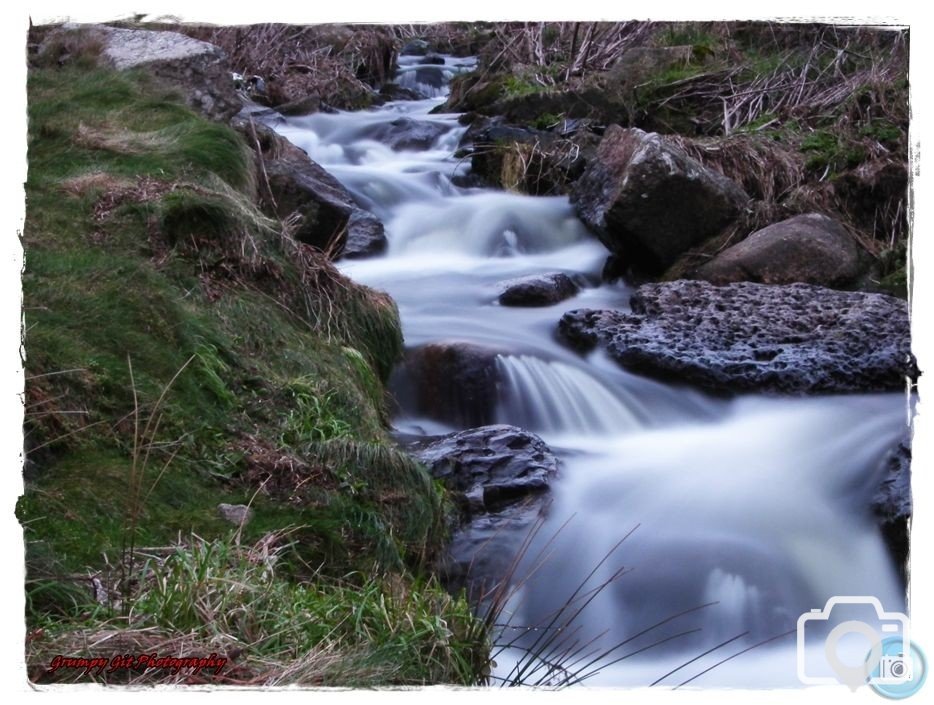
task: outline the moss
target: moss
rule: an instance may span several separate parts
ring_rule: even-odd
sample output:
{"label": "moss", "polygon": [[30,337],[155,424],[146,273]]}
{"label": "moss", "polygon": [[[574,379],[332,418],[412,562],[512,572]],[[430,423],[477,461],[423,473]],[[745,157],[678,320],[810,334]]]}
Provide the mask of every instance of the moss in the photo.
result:
{"label": "moss", "polygon": [[885,293],[905,299],[908,297],[908,288],[907,267],[903,265],[897,269],[882,277],[879,283],[879,289]]}
{"label": "moss", "polygon": [[544,87],[530,78],[519,75],[507,75],[503,82],[503,93],[505,98],[517,98],[542,92],[544,91]]}
{"label": "moss", "polygon": [[829,129],[820,129],[810,133],[801,140],[800,149],[805,156],[805,168],[810,171],[819,172],[827,171],[833,174],[844,170],[853,168],[864,162],[869,156],[867,149],[862,145],[852,141],[846,134],[838,134]]}
{"label": "moss", "polygon": [[[27,264],[23,275],[26,361],[26,491],[17,509],[26,537],[30,622],[97,612],[63,575],[105,571],[127,559],[127,546],[163,546],[190,531],[209,541],[231,530],[217,514],[217,503],[252,504],[257,516],[243,531],[243,540],[259,540],[268,532],[294,526],[302,541],[288,575],[305,580],[335,578],[356,571],[371,575],[394,573],[407,582],[422,574],[443,538],[444,497],[423,469],[394,448],[387,434],[384,383],[403,348],[397,307],[387,295],[346,280],[324,259],[304,251],[254,205],[252,163],[243,140],[228,128],[206,122],[141,76],[67,67],[34,69],[29,78],[29,166],[24,244]],[[273,477],[282,484],[279,494],[265,484]]]}
{"label": "moss", "polygon": [[893,123],[885,119],[880,118],[871,121],[860,129],[861,135],[881,142],[890,146],[896,145],[906,136],[903,130]]}
{"label": "moss", "polygon": [[692,46],[692,60],[697,61],[702,61],[717,54],[722,48],[722,41],[704,26],[696,23],[677,23],[666,26],[656,37],[656,45],[665,47]]}
{"label": "moss", "polygon": [[560,123],[562,119],[560,116],[553,113],[545,113],[538,116],[533,123],[533,127],[540,130],[546,130],[551,128]]}

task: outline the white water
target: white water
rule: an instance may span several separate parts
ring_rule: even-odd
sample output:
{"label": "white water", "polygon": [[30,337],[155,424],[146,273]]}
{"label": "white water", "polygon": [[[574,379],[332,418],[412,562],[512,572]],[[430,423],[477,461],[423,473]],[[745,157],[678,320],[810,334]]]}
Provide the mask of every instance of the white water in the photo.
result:
{"label": "white water", "polygon": [[[832,595],[875,595],[888,610],[904,610],[902,589],[867,505],[877,483],[878,463],[906,426],[905,399],[899,394],[784,399],[747,396],[728,401],[712,399],[689,389],[662,384],[627,373],[598,353],[584,360],[554,341],[555,325],[564,311],[580,308],[627,308],[630,289],[624,284],[597,286],[606,250],[578,223],[566,198],[537,198],[453,186],[451,178],[468,167],[451,156],[464,130],[454,116],[428,114],[443,98],[391,103],[377,110],[293,118],[276,128],[335,174],[363,204],[384,220],[390,245],[386,256],[341,265],[353,279],[387,290],[398,302],[408,346],[455,338],[511,352],[497,358],[500,376],[498,420],[537,431],[563,458],[547,521],[529,555],[543,548],[550,556],[510,604],[514,624],[538,624],[564,603],[602,558],[613,553],[587,586],[594,586],[624,565],[631,570],[598,595],[579,618],[583,642],[602,634],[597,643],[605,649],[679,612],[710,602],[718,603],[679,618],[631,642],[613,656],[636,651],[666,637],[698,629],[603,670],[592,682],[604,685],[648,684],[717,644],[745,632],[744,636],[679,671],[664,682],[675,686],[731,654],[793,628],[800,613],[819,607]],[[694,686],[796,686],[793,636],[756,649],[691,682]],[[591,284],[569,301],[542,309],[507,308],[495,303],[502,282],[513,277],[561,270]],[[395,151],[371,138],[375,128],[403,116],[442,125],[446,131],[424,151]],[[408,432],[453,430],[436,421],[415,418],[404,411],[395,423]],[[399,82],[439,97],[446,90],[419,84],[410,58],[405,60]],[[499,656],[499,676],[511,671],[516,651]],[[613,552],[620,539],[638,525],[638,529]]]}

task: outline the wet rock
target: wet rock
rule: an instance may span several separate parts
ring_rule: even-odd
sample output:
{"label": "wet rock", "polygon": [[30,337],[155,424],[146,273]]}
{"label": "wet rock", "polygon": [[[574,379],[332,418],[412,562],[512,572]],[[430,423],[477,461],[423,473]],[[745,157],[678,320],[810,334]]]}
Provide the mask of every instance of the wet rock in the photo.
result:
{"label": "wet rock", "polygon": [[385,252],[388,244],[383,223],[375,216],[368,212],[361,209],[355,209],[349,217],[343,247],[340,252],[340,257],[346,259],[358,259],[376,256]]}
{"label": "wet rock", "polygon": [[276,106],[276,111],[281,114],[287,116],[300,116],[307,115],[319,112],[333,112],[333,109],[326,105],[318,94],[313,94]]}
{"label": "wet rock", "polygon": [[497,398],[496,384],[498,376],[496,358],[500,352],[465,342],[438,342],[409,351],[397,375],[398,387],[411,389],[414,397],[409,402],[417,413],[441,421],[464,426],[476,426],[491,423],[495,417]]}
{"label": "wet rock", "polygon": [[530,497],[525,501],[507,506],[497,511],[474,515],[470,521],[454,529],[445,553],[436,567],[436,571],[447,589],[455,594],[463,589],[467,591],[469,599],[475,602],[489,596],[492,590],[507,576],[530,531],[534,530],[534,525],[548,505],[548,495],[541,493]]}
{"label": "wet rock", "polygon": [[601,344],[622,367],[662,379],[687,382],[717,393],[763,391],[780,393],[863,392],[904,389],[906,377],[916,378],[918,373],[910,349],[907,302],[887,295],[837,291],[805,284],[775,285],[740,283],[716,286],[698,280],[642,285],[631,298],[632,312],[579,310],[566,313],[559,323],[559,335],[576,348],[586,350]]}
{"label": "wet rock", "polygon": [[438,137],[448,131],[449,127],[445,124],[420,120],[416,120],[406,117],[401,117],[390,122],[381,124],[369,135],[373,139],[381,142],[396,150],[421,150],[428,149]]}
{"label": "wet rock", "polygon": [[78,33],[84,42],[100,45],[99,63],[121,71],[130,70],[142,70],[153,76],[159,81],[181,90],[188,105],[213,120],[225,121],[236,115],[241,106],[224,52],[217,46],[174,32],[116,28],[102,25],[66,24],[48,34],[39,49],[40,56],[59,51],[63,43],[63,35]]}
{"label": "wet rock", "polygon": [[504,425],[493,425],[474,428],[418,443],[410,448],[410,453],[427,466],[433,477],[442,480],[447,488],[459,494],[463,499],[466,508],[470,513],[487,512],[518,501],[522,498],[542,492],[548,488],[550,479],[558,470],[558,461],[546,444],[537,436],[514,426]]}
{"label": "wet rock", "polygon": [[387,242],[382,222],[369,212],[358,206],[351,195],[339,181],[322,167],[310,159],[305,152],[282,137],[260,120],[273,121],[280,117],[273,111],[265,111],[247,108],[231,121],[231,126],[243,134],[254,148],[259,148],[264,176],[260,189],[261,198],[266,208],[284,220],[297,213],[298,221],[294,233],[295,239],[323,250],[332,249],[339,257],[358,258],[376,255],[386,250]]}
{"label": "wet rock", "polygon": [[444,65],[445,61],[444,57],[436,54],[429,54],[422,58],[418,63],[421,65]]}
{"label": "wet rock", "polygon": [[253,518],[253,511],[248,505],[234,505],[225,503],[221,503],[217,507],[219,515],[225,520],[239,527],[244,526]]}
{"label": "wet rock", "polygon": [[907,434],[883,461],[882,479],[878,488],[872,499],[872,509],[879,521],[883,536],[896,564],[904,580],[909,553],[909,523],[912,513],[911,468],[911,446],[910,439]]}
{"label": "wet rock", "polygon": [[244,76],[238,73],[233,73],[232,76],[235,88],[244,104],[248,103],[266,105],[269,103],[265,80],[262,76],[256,75]]}
{"label": "wet rock", "polygon": [[423,97],[419,93],[411,89],[393,83],[389,83],[383,85],[380,89],[377,102],[382,103],[393,101],[412,101],[419,100]]}
{"label": "wet rock", "polygon": [[286,218],[296,213],[301,217],[295,233],[296,239],[324,250],[334,249],[342,255],[357,257],[384,251],[387,243],[381,222],[375,216],[357,207],[348,191],[328,172],[310,159],[300,161],[288,159],[266,164],[269,187],[274,198],[274,208],[279,218]]}
{"label": "wet rock", "polygon": [[806,283],[835,288],[846,288],[856,283],[866,270],[857,243],[839,222],[822,214],[812,213],[791,218],[772,225],[751,234],[746,239],[722,252],[695,272],[694,277],[717,284],[745,281],[773,284]]}
{"label": "wet rock", "polygon": [[548,306],[572,297],[578,292],[578,287],[569,276],[563,273],[547,273],[549,274],[535,275],[514,279],[503,283],[503,290],[498,299],[501,304],[507,306],[523,306],[527,307]]}
{"label": "wet rock", "polygon": [[635,129],[624,129],[614,125],[608,128],[593,158],[571,191],[571,198],[581,219],[597,234],[610,251],[620,256],[632,271],[650,274],[660,274],[688,249],[718,232],[733,219],[749,199],[738,185],[717,172],[705,167],[657,134]]}
{"label": "wet rock", "polygon": [[451,183],[455,186],[462,188],[483,188],[488,186],[488,182],[483,178],[472,172],[468,172],[466,173],[459,173],[451,177]]}
{"label": "wet rock", "polygon": [[428,86],[436,90],[441,88],[444,84],[444,73],[442,67],[431,65],[422,66],[415,70],[415,79],[417,83],[423,86]]}
{"label": "wet rock", "polygon": [[401,52],[402,55],[424,56],[427,55],[430,49],[430,45],[427,41],[420,39],[413,39],[404,45]]}

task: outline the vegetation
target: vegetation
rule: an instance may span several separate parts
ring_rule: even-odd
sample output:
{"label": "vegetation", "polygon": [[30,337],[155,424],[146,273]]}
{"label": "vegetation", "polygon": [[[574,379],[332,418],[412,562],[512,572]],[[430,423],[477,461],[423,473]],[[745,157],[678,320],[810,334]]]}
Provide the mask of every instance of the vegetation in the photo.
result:
{"label": "vegetation", "polygon": [[190,542],[144,553],[146,561],[134,577],[139,582],[125,616],[114,615],[115,610],[99,606],[64,628],[59,620],[38,621],[42,633],[27,642],[28,659],[33,664],[51,664],[56,655],[88,653],[88,644],[107,644],[99,653],[219,654],[229,662],[218,674],[213,671],[106,670],[102,672],[60,669],[44,678],[58,682],[89,680],[108,683],[231,683],[267,686],[298,684],[304,685],[369,687],[391,683],[470,683],[488,656],[476,631],[477,625],[465,600],[451,597],[433,585],[396,579],[389,576],[349,574],[340,579],[317,576],[300,582],[281,574],[294,557],[294,536],[288,531],[271,533],[253,545],[241,545],[227,537],[209,541],[193,536]]}
{"label": "vegetation", "polygon": [[[444,541],[445,496],[423,468],[395,449],[385,432],[384,383],[403,346],[397,312],[388,296],[350,282],[321,253],[292,239],[289,226],[258,211],[253,157],[240,136],[228,127],[206,122],[142,74],[118,74],[74,61],[35,67],[29,72],[29,126],[24,288],[26,400],[26,491],[17,508],[26,540],[28,653],[31,676],[40,683],[75,675],[47,669],[52,654],[87,651],[87,645],[126,643],[128,651],[150,649],[229,654],[234,664],[211,682],[351,685],[477,682],[487,650],[485,632],[473,623],[465,603],[447,595],[428,577],[427,568]],[[235,528],[218,515],[218,502],[251,506],[253,521]],[[125,682],[144,675],[101,675],[107,682]]]}
{"label": "vegetation", "polygon": [[[26,491],[17,508],[26,539],[27,657],[33,681],[79,679],[112,682],[361,685],[485,682],[489,677],[489,639],[507,599],[504,585],[482,619],[431,580],[429,568],[443,545],[448,503],[442,488],[386,434],[385,383],[403,348],[398,313],[390,297],[345,279],[323,253],[295,240],[291,224],[261,210],[255,156],[235,130],[203,120],[145,75],[97,69],[99,46],[68,35],[36,61],[29,74],[29,120],[24,289]],[[484,146],[477,154],[509,189],[533,193],[562,193],[579,175],[607,123],[659,131],[694,157],[739,182],[756,201],[734,226],[674,267],[669,278],[776,219],[816,210],[839,218],[875,260],[879,287],[904,296],[907,253],[907,32],[765,23],[564,23],[323,26],[171,27],[224,47],[235,70],[264,77],[272,105],[314,94],[341,109],[369,106],[405,41],[426,37],[434,50],[481,54],[480,70],[455,80],[448,108],[498,116],[551,134]],[[51,657],[105,645],[106,650],[225,654],[230,663],[220,674],[84,673],[49,670]],[[512,684],[578,681],[587,671],[538,670],[573,647],[550,632],[527,633],[516,640],[529,654],[506,680]],[[234,527],[218,513],[218,503],[249,506],[253,519]],[[577,595],[557,618],[563,630],[578,611]]]}
{"label": "vegetation", "polygon": [[[564,117],[579,120],[576,150],[585,157],[603,126],[614,123],[661,133],[707,165],[740,182],[757,203],[725,236],[705,244],[666,275],[677,278],[728,244],[733,244],[758,228],[797,214],[816,211],[836,217],[850,230],[873,261],[877,288],[903,296],[908,232],[908,35],[906,30],[756,22],[658,23],[509,23],[493,28],[478,71],[454,81],[448,108],[504,117],[510,122],[542,130],[563,129]],[[530,159],[524,144],[480,145],[483,162],[511,164],[511,170],[491,169],[495,179],[502,172],[504,186],[533,193],[559,192],[569,184],[564,150],[555,158]],[[543,114],[559,119],[546,124]]]}
{"label": "vegetation", "polygon": [[300,26],[281,24],[264,24],[245,27],[217,27],[183,26],[181,30],[195,37],[212,43],[224,49],[233,68],[244,75],[261,75],[266,83],[269,100],[275,105],[315,95],[324,99],[332,106],[343,109],[358,109],[370,106],[374,97],[373,88],[392,77],[394,41],[386,28],[364,26],[353,28],[335,25]]}

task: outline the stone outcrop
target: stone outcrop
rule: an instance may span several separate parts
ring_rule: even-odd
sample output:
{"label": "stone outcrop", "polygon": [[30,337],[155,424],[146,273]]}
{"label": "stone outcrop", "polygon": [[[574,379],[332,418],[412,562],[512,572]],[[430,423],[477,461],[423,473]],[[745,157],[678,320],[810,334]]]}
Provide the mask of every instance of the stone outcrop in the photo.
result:
{"label": "stone outcrop", "polygon": [[577,349],[588,350],[600,344],[623,367],[662,379],[693,384],[716,393],[762,391],[778,393],[863,392],[904,389],[906,377],[915,378],[918,373],[911,353],[907,302],[881,294],[836,291],[803,284],[778,286],[744,283],[715,286],[705,282],[681,281],[641,286],[631,298],[631,312],[579,310],[566,313],[559,323],[559,334]]}
{"label": "stone outcrop", "polygon": [[498,377],[496,357],[501,352],[469,343],[452,341],[432,343],[408,352],[404,363],[396,374],[398,380],[405,380],[399,386],[408,389],[414,397],[409,403],[414,407],[415,412],[437,420],[462,426],[477,426],[491,423],[495,417],[497,398],[496,382]]}
{"label": "stone outcrop", "polygon": [[382,222],[372,214],[357,205],[352,196],[336,178],[307,156],[304,151],[293,145],[259,120],[270,121],[278,118],[272,110],[245,110],[230,123],[246,137],[249,144],[259,147],[262,157],[261,171],[263,175],[260,191],[267,208],[283,219],[297,217],[294,235],[297,240],[324,250],[330,249],[346,259],[372,256],[384,252],[387,242]]}
{"label": "stone outcrop", "polygon": [[571,191],[571,198],[581,219],[594,231],[605,245],[624,262],[626,267],[636,273],[660,274],[687,250],[714,235],[734,219],[749,199],[739,186],[719,173],[705,167],[657,134],[635,129],[625,129],[614,125],[608,128],[593,158]]}
{"label": "stone outcrop", "polygon": [[429,148],[439,136],[448,131],[448,126],[444,124],[412,119],[404,116],[390,122],[379,124],[368,136],[387,145],[395,150],[424,150]]}
{"label": "stone outcrop", "polygon": [[120,70],[142,69],[167,84],[181,90],[188,105],[211,119],[225,121],[237,114],[241,106],[224,52],[218,47],[176,32],[118,28],[101,25],[66,24],[49,34],[39,48],[40,56],[58,51],[62,45],[63,33],[79,33],[83,41],[100,47],[98,63]]}
{"label": "stone outcrop", "polygon": [[497,509],[546,490],[550,479],[558,470],[558,460],[546,444],[537,436],[514,426],[504,425],[493,425],[474,428],[418,443],[410,449],[412,455],[427,466],[433,477],[442,480],[447,488],[461,495],[469,512],[485,512]]}

